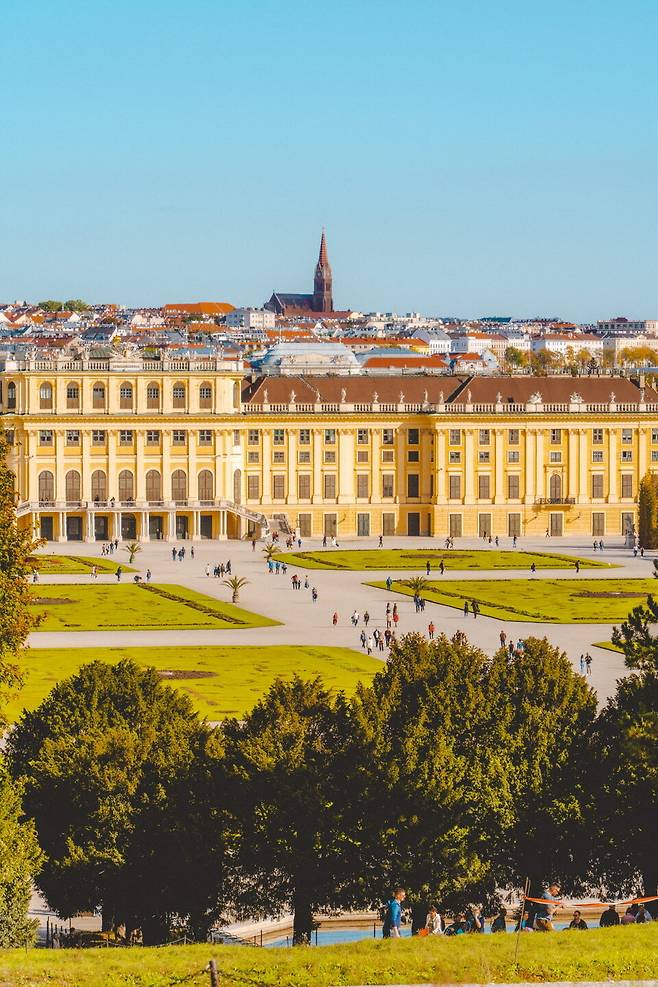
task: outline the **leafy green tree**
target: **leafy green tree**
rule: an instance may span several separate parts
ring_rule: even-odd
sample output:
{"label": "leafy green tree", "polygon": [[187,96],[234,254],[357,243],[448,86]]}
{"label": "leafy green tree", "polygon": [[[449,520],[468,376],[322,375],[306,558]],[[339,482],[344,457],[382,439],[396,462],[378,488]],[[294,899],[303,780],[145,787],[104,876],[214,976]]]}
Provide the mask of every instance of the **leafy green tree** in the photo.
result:
{"label": "leafy green tree", "polygon": [[89,310],[89,305],[81,299],[69,299],[63,302],[65,311],[82,312]]}
{"label": "leafy green tree", "polygon": [[496,653],[488,667],[486,679],[486,706],[490,719],[487,735],[487,757],[491,750],[504,751],[507,762],[505,774],[510,798],[511,818],[503,828],[491,834],[491,856],[499,886],[521,886],[527,877],[534,888],[541,889],[542,882],[557,875],[575,890],[585,875],[588,855],[589,763],[587,755],[597,712],[596,694],[575,671],[566,655],[546,640],[531,637],[525,640],[523,652],[511,656],[503,649]]}
{"label": "leafy green tree", "polygon": [[658,547],[658,477],[651,473],[647,473],[640,482],[638,507],[639,541],[645,549],[653,549]]}
{"label": "leafy green tree", "polygon": [[232,719],[224,724],[226,789],[238,836],[235,854],[236,902],[238,914],[276,916],[294,910],[293,940],[296,944],[310,942],[314,913],[353,905],[357,900],[354,875],[360,872],[358,841],[349,817],[358,791],[353,780],[354,760],[350,755],[354,734],[347,703],[341,695],[334,699],[318,680],[306,682],[296,676],[291,683],[278,680],[242,723]]}
{"label": "leafy green tree", "polygon": [[37,842],[34,825],[23,818],[19,789],[10,778],[3,760],[0,764],[0,949],[31,945],[34,940],[38,922],[27,917],[34,877],[40,866],[42,855]]}
{"label": "leafy green tree", "polygon": [[78,674],[57,685],[36,710],[24,714],[8,741],[11,770],[25,785],[25,810],[33,820],[47,859],[38,882],[51,907],[66,918],[82,910],[102,908],[104,928],[125,925],[127,935],[141,927],[146,944],[164,942],[175,917],[188,922],[195,932],[203,932],[218,914],[223,852],[221,819],[207,808],[214,738],[195,713],[187,697],[162,684],[154,669],[142,670],[128,660],[113,666],[97,662],[84,666]]}
{"label": "leafy green tree", "polygon": [[488,860],[486,835],[513,822],[506,751],[489,745],[485,682],[488,657],[468,643],[449,641],[443,636],[430,643],[418,634],[407,635],[394,647],[387,667],[376,675],[370,687],[359,689],[355,711],[364,740],[360,768],[364,782],[357,798],[363,814],[361,867],[364,881],[373,902],[382,901],[394,885],[402,884],[422,900],[434,900],[451,907],[492,892],[497,882]]}
{"label": "leafy green tree", "polygon": [[30,599],[29,576],[34,567],[32,554],[38,544],[29,528],[19,528],[16,517],[15,476],[8,466],[7,459],[10,447],[4,430],[0,426],[0,726],[4,724],[3,710],[9,697],[19,688],[22,680],[19,663],[25,640],[35,624],[33,613],[29,608]]}
{"label": "leafy green tree", "polygon": [[513,346],[509,346],[505,348],[504,359],[505,361],[510,367],[519,368],[523,366],[527,363],[526,355],[519,349]]}

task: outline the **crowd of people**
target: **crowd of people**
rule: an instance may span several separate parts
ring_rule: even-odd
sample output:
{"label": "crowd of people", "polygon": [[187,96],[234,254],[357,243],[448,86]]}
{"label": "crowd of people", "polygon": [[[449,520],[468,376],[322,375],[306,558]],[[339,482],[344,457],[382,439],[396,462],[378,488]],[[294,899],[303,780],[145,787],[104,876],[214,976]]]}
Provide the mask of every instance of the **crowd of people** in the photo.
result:
{"label": "crowd of people", "polygon": [[[418,921],[412,908],[411,935],[428,936],[443,935],[448,937],[465,934],[483,934],[488,930],[492,933],[521,932],[551,932],[557,930],[556,913],[563,905],[560,895],[560,885],[555,882],[544,892],[541,899],[525,899],[514,917],[510,918],[506,907],[501,904],[495,916],[487,920],[480,906],[473,904],[448,916],[441,913],[436,905],[431,904],[427,910],[424,923]],[[643,902],[639,901],[629,905],[621,916],[615,903],[609,904],[596,920],[589,923],[583,918],[581,909],[574,909],[570,921],[561,924],[564,931],[584,931],[597,925],[602,928],[633,924],[644,924],[657,921]],[[402,925],[408,920],[405,912],[406,890],[398,886],[384,907],[382,933],[384,938],[400,938],[402,934]]]}

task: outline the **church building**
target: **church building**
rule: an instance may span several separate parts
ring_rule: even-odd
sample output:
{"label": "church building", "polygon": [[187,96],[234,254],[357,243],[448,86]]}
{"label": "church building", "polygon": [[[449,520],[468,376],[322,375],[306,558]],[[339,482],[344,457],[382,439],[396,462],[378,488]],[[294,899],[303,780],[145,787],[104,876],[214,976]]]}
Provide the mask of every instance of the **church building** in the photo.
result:
{"label": "church building", "polygon": [[305,316],[315,314],[326,315],[334,313],[332,289],[332,272],[328,257],[325,232],[323,229],[321,240],[318,260],[315,269],[313,293],[309,294],[290,293],[274,291],[271,297],[264,307],[280,316]]}

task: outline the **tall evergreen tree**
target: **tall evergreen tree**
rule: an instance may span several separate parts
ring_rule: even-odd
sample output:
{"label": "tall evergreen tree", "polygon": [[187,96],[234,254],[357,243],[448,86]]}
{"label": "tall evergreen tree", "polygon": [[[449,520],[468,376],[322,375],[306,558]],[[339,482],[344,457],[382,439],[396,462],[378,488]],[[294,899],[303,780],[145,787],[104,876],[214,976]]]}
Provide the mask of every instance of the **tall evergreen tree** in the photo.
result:
{"label": "tall evergreen tree", "polygon": [[639,539],[642,546],[646,549],[653,549],[658,547],[658,477],[652,473],[647,473],[642,479],[640,483],[638,502],[638,513]]}

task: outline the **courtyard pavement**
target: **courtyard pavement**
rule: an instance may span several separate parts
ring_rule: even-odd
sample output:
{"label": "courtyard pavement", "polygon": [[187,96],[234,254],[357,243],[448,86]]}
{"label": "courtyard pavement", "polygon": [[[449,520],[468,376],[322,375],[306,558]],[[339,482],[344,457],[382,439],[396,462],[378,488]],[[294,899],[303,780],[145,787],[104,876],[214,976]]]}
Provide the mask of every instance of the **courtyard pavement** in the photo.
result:
{"label": "courtyard pavement", "polygon": [[[625,672],[622,655],[594,647],[595,643],[610,640],[613,624],[562,624],[503,621],[490,617],[466,618],[460,610],[428,602],[424,613],[416,614],[412,599],[364,585],[365,580],[385,579],[389,571],[308,570],[289,566],[286,576],[269,574],[259,543],[253,552],[250,542],[194,542],[194,560],[190,556],[191,541],[185,542],[186,559],[173,562],[172,543],[145,543],[133,565],[142,574],[150,567],[153,582],[180,585],[228,602],[231,593],[221,580],[205,574],[205,566],[231,560],[232,574],[246,577],[249,582],[240,594],[240,606],[282,622],[279,626],[231,630],[76,632],[34,632],[29,643],[35,647],[84,647],[182,645],[257,645],[338,646],[360,650],[361,623],[355,631],[349,620],[353,609],[371,614],[369,629],[384,629],[386,601],[397,602],[400,615],[398,636],[413,630],[426,634],[429,621],[433,620],[437,634],[464,631],[472,642],[490,654],[499,646],[499,632],[504,628],[510,640],[530,636],[544,637],[564,649],[578,670],[580,654],[589,650],[593,657],[591,681],[602,702],[614,691],[616,680]],[[580,578],[652,577],[654,552],[634,559],[632,550],[625,548],[621,539],[607,543],[603,553],[593,552],[592,543],[579,539],[519,539],[517,550],[551,552],[610,562],[623,568],[582,569]],[[578,578],[572,569],[539,570],[533,577],[528,570],[455,570],[449,567],[444,579],[533,579]],[[47,546],[44,553],[100,557],[101,544],[67,543]],[[443,539],[388,538],[385,548],[442,550]],[[41,583],[92,584],[91,578],[85,574],[41,577]],[[341,542],[341,548],[376,549],[376,538]],[[479,539],[459,539],[456,550],[490,548]],[[292,590],[291,577],[295,571],[303,583],[308,576],[309,589]],[[128,557],[121,545],[111,560],[125,567]],[[305,540],[303,551],[319,550],[321,540]],[[99,575],[97,583],[114,583],[114,575]],[[511,549],[511,541],[502,538],[499,549]],[[316,587],[319,599],[313,604],[310,589]],[[397,574],[406,579],[415,572],[405,569]],[[332,613],[339,613],[339,625],[332,626]],[[124,582],[133,578],[131,573],[124,574]],[[375,652],[374,657],[384,659],[385,655]]]}

